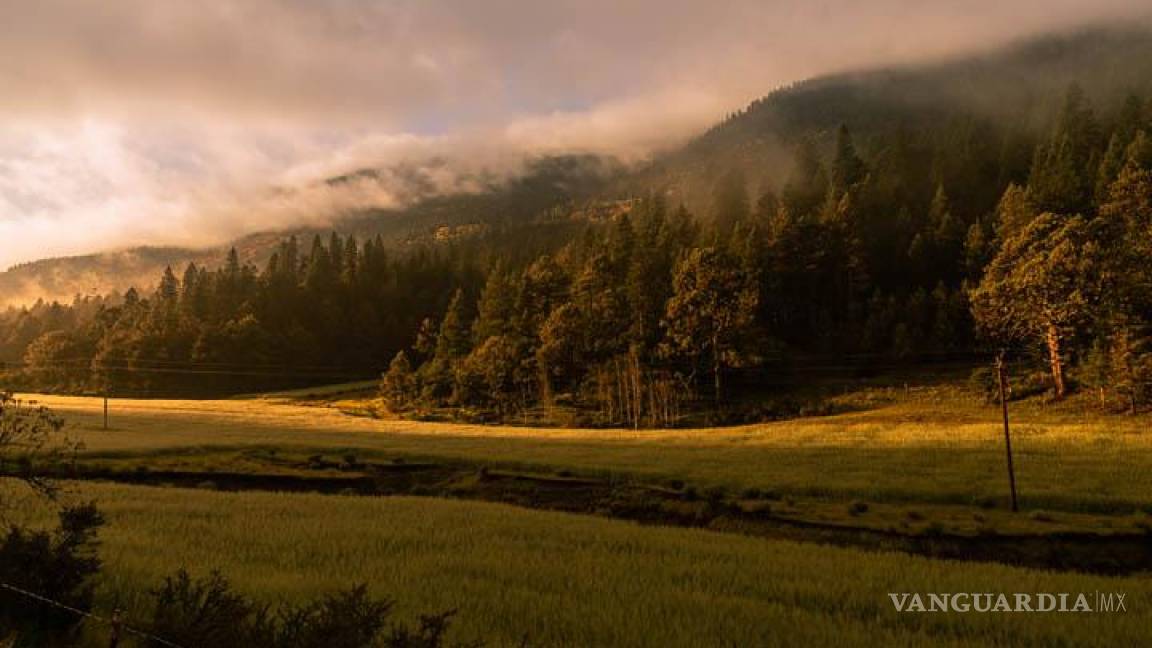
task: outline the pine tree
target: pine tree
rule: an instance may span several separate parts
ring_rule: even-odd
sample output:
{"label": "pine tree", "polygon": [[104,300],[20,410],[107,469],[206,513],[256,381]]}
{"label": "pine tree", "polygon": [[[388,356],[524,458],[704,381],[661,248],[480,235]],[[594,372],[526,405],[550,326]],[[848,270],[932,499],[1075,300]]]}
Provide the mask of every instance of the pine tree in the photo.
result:
{"label": "pine tree", "polygon": [[1047,350],[1056,397],[1061,399],[1066,395],[1065,366],[1066,343],[1084,330],[1100,300],[1100,249],[1096,229],[1080,216],[1065,216],[1047,213],[1042,215],[1007,240],[989,266],[981,283],[972,295],[973,316],[987,332],[1005,341],[1041,340]]}
{"label": "pine tree", "polygon": [[1033,221],[1038,214],[1027,190],[1019,185],[1011,184],[1005,191],[996,209],[996,235],[1002,241],[1011,238]]}
{"label": "pine tree", "polygon": [[473,335],[477,346],[491,336],[511,334],[514,323],[515,307],[517,300],[517,289],[508,271],[505,270],[502,264],[497,264],[489,273],[478,304],[478,313],[473,328]]}
{"label": "pine tree", "polygon": [[1092,200],[1098,173],[1098,162],[1101,135],[1093,111],[1082,89],[1074,84],[1069,89],[1055,129],[1047,142],[1037,148],[1029,180],[1030,197],[1038,210],[1063,214],[1088,213],[1092,210]]}
{"label": "pine tree", "polygon": [[381,383],[381,395],[388,406],[392,411],[401,411],[410,407],[416,393],[416,383],[412,368],[405,353],[402,349],[394,357],[390,363],[387,372],[383,375]]}
{"label": "pine tree", "polygon": [[1105,272],[1108,282],[1104,301],[1101,327],[1107,331],[1111,347],[1110,364],[1116,389],[1128,402],[1130,410],[1134,410],[1146,400],[1152,387],[1152,271],[1149,267],[1149,260],[1152,256],[1152,172],[1138,153],[1130,156],[1124,168],[1109,190],[1109,199],[1100,209],[1100,225],[1109,233],[1105,251]]}
{"label": "pine tree", "polygon": [[689,251],[676,268],[673,294],[667,305],[665,324],[669,343],[668,350],[671,355],[684,357],[698,365],[703,363],[712,375],[715,402],[722,402],[722,373],[725,368],[739,364],[756,306],[756,293],[743,273],[737,260],[715,248],[699,248]]}
{"label": "pine tree", "polygon": [[829,185],[828,176],[814,143],[807,139],[802,141],[796,150],[792,170],[784,187],[782,197],[783,204],[797,219],[802,219],[812,214],[826,197]]}
{"label": "pine tree", "polygon": [[713,192],[713,212],[717,234],[722,238],[727,237],[738,223],[744,222],[749,218],[750,210],[746,181],[743,172],[738,169],[733,169],[724,175],[717,184]]}
{"label": "pine tree", "polygon": [[989,242],[983,226],[979,223],[974,223],[969,227],[964,244],[964,265],[966,278],[978,280],[981,276],[984,268],[989,260]]}
{"label": "pine tree", "polygon": [[831,186],[833,193],[842,194],[849,191],[864,179],[867,169],[865,163],[858,155],[849,130],[846,125],[841,125],[837,133],[836,150],[831,172]]}
{"label": "pine tree", "polygon": [[435,355],[436,359],[450,364],[456,360],[467,355],[471,347],[471,336],[469,330],[465,310],[463,290],[458,290],[454,293],[440,326],[438,335]]}

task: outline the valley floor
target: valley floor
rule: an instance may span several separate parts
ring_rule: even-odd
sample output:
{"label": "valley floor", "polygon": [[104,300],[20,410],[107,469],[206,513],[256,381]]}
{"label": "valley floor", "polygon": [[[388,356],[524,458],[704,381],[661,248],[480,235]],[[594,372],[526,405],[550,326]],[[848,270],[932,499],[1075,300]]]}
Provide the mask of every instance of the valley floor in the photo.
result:
{"label": "valley floor", "polygon": [[[200,489],[69,481],[66,498],[96,499],[109,518],[101,551],[108,563],[100,588],[100,604],[147,610],[146,591],[180,566],[202,573],[218,568],[244,590],[266,600],[299,599],[364,580],[378,594],[397,598],[402,616],[459,608],[454,637],[512,646],[527,636],[532,646],[1013,645],[1139,645],[1151,623],[1149,572],[1119,577],[953,561],[695,529],[644,526],[620,520],[437,497],[368,497],[309,493],[219,492],[208,480]],[[334,404],[283,398],[209,401],[111,400],[109,430],[102,429],[102,401],[90,398],[23,395],[64,415],[68,433],[85,443],[79,462],[127,474],[166,471],[332,477],[385,464],[469,466],[473,473],[531,474],[614,483],[629,480],[706,500],[714,493],[740,505],[760,501],[788,515],[890,532],[1055,535],[1062,533],[1139,534],[1152,524],[1152,431],[1147,417],[1103,416],[1071,406],[1052,409],[1029,403],[1014,405],[1016,463],[1024,513],[1006,512],[1003,440],[997,409],[977,403],[956,388],[936,386],[855,394],[846,414],[727,428],[641,431],[503,427],[398,421],[351,415]],[[888,592],[1070,592],[1125,591],[1130,611],[1120,614],[924,614],[896,612]],[[47,520],[45,503],[23,498],[22,516]]]}
{"label": "valley floor", "polygon": [[[788,494],[845,497],[881,501],[975,504],[1001,502],[1007,495],[1002,429],[997,408],[979,404],[950,386],[861,394],[858,412],[726,428],[659,430],[534,428],[387,420],[349,415],[335,407],[266,400],[111,400],[109,430],[102,430],[102,401],[92,397],[22,396],[66,415],[70,432],[84,443],[88,456],[125,456],[180,449],[264,447],[308,448],[337,455],[348,451],[366,456],[454,458],[495,465],[541,466],[604,474],[640,475],[650,479],[679,480],[698,487],[755,488]],[[1049,410],[1027,403],[1015,408],[1013,428],[1017,478],[1024,508],[1078,511],[1135,511],[1152,504],[1152,417],[1102,416],[1089,410]]]}

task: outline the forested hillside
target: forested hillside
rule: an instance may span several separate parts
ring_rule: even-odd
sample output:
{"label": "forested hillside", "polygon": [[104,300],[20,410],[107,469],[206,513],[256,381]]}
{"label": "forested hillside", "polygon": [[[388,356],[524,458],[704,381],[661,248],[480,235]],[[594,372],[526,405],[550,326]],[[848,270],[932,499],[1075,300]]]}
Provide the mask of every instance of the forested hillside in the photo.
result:
{"label": "forested hillside", "polygon": [[619,175],[622,167],[610,158],[588,155],[554,155],[526,160],[517,176],[461,177],[456,180],[472,190],[448,194],[436,188],[433,176],[441,171],[435,159],[422,166],[402,165],[382,169],[363,169],[322,182],[336,193],[340,187],[355,182],[360,190],[367,188],[396,194],[401,206],[355,209],[317,214],[314,220],[328,225],[303,225],[249,234],[223,247],[140,247],[70,257],[42,259],[0,271],[0,308],[31,305],[38,300],[69,302],[77,295],[121,293],[130,288],[153,291],[165,267],[184,268],[189,262],[214,269],[222,266],[233,248],[241,260],[262,267],[281,242],[291,236],[306,240],[335,231],[363,239],[377,237],[390,251],[414,244],[465,236],[490,228],[529,220],[557,206],[582,201],[600,191],[606,178]]}
{"label": "forested hillside", "polygon": [[479,224],[397,247],[376,236],[338,234],[282,240],[262,265],[243,263],[236,252],[217,270],[190,265],[163,273],[154,292],[11,310],[0,317],[0,349],[26,383],[59,389],[113,389],[124,393],[231,392],[377,376],[393,410],[418,412],[447,407],[481,416],[508,417],[557,406],[577,409],[603,424],[674,425],[686,411],[720,409],[757,374],[831,357],[846,363],[957,356],[1006,347],[1031,355],[1049,376],[1041,386],[1058,399],[1078,387],[1092,387],[1104,407],[1141,408],[1152,380],[1152,276],[1146,262],[1152,248],[1152,90],[1140,68],[1152,62],[1152,36],[1097,34],[1035,43],[990,57],[913,70],[893,70],[802,83],[755,102],[682,149],[632,173],[616,169],[593,201],[594,177],[577,191],[555,191],[555,182],[454,213],[457,225]]}

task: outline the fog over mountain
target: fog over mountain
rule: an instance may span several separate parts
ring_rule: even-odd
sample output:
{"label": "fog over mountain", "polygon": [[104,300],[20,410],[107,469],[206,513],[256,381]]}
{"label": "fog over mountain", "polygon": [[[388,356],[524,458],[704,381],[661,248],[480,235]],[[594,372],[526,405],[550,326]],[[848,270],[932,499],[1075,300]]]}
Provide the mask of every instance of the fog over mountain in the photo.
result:
{"label": "fog over mountain", "polygon": [[414,196],[407,177],[392,173],[335,185],[322,180],[361,168],[420,168],[424,188],[447,193],[475,190],[489,180],[518,175],[527,156],[590,151],[637,161],[676,144],[742,105],[780,85],[817,75],[878,65],[931,61],[999,46],[1030,35],[1144,16],[1146,3],[1131,0],[927,2],[884,0],[886,11],[873,3],[740,0],[721,13],[694,2],[387,2],[324,2],[123,0],[83,5],[48,0],[33,4],[5,2],[0,38],[0,82],[6,90],[0,108],[0,268],[34,259],[143,245],[212,246],[255,231],[327,223],[334,215],[359,208],[405,205]]}

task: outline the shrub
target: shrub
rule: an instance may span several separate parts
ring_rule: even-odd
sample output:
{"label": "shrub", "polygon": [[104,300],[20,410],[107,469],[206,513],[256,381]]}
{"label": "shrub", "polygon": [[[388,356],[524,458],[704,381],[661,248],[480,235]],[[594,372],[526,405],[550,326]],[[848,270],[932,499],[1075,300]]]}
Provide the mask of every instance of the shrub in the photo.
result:
{"label": "shrub", "polygon": [[[257,604],[234,590],[225,578],[216,572],[202,579],[194,579],[184,569],[165,579],[163,586],[154,592],[156,603],[152,619],[147,628],[149,633],[180,645],[228,648],[447,648],[446,637],[454,611],[420,617],[418,628],[412,629],[403,624],[389,623],[393,605],[392,600],[372,598],[364,584],[327,594],[314,601],[300,605],[283,604],[274,612],[268,607]],[[479,648],[478,644],[455,644],[456,648]],[[165,644],[154,641],[149,646],[159,648]]]}
{"label": "shrub", "polygon": [[868,512],[870,506],[865,502],[860,500],[856,500],[849,505],[848,512],[854,516]]}
{"label": "shrub", "polygon": [[388,371],[382,375],[380,394],[391,411],[398,412],[408,409],[412,404],[419,391],[419,385],[410,363],[404,351],[399,351],[391,362]]}
{"label": "shrub", "polygon": [[713,486],[707,488],[703,493],[706,499],[712,502],[718,502],[724,499],[726,495],[726,489],[721,486]]}
{"label": "shrub", "polygon": [[978,367],[971,372],[968,379],[968,389],[975,394],[981,397],[987,402],[996,402],[998,398],[998,382],[995,371],[991,368],[987,367]]}
{"label": "shrub", "polygon": [[275,645],[287,648],[356,648],[373,646],[377,637],[382,631],[393,605],[391,601],[374,599],[369,596],[366,586],[360,585],[350,589],[326,595],[319,600],[296,608],[290,607],[281,611]]}
{"label": "shrub", "polygon": [[[96,554],[98,529],[105,521],[93,503],[64,509],[59,514],[59,525],[55,531],[33,531],[12,527],[0,542],[0,581],[81,610],[90,610],[93,596],[92,576],[99,572],[101,564]],[[8,590],[0,590],[0,637],[9,632],[17,632],[32,645],[48,645],[74,633],[82,618],[76,614],[50,606]]]}
{"label": "shrub", "polygon": [[245,597],[232,591],[226,579],[216,572],[201,580],[194,580],[184,569],[165,579],[163,584],[155,593],[155,608],[148,632],[182,646],[213,646],[219,648],[241,648],[247,646],[273,646],[274,633],[267,610],[256,606]]}

